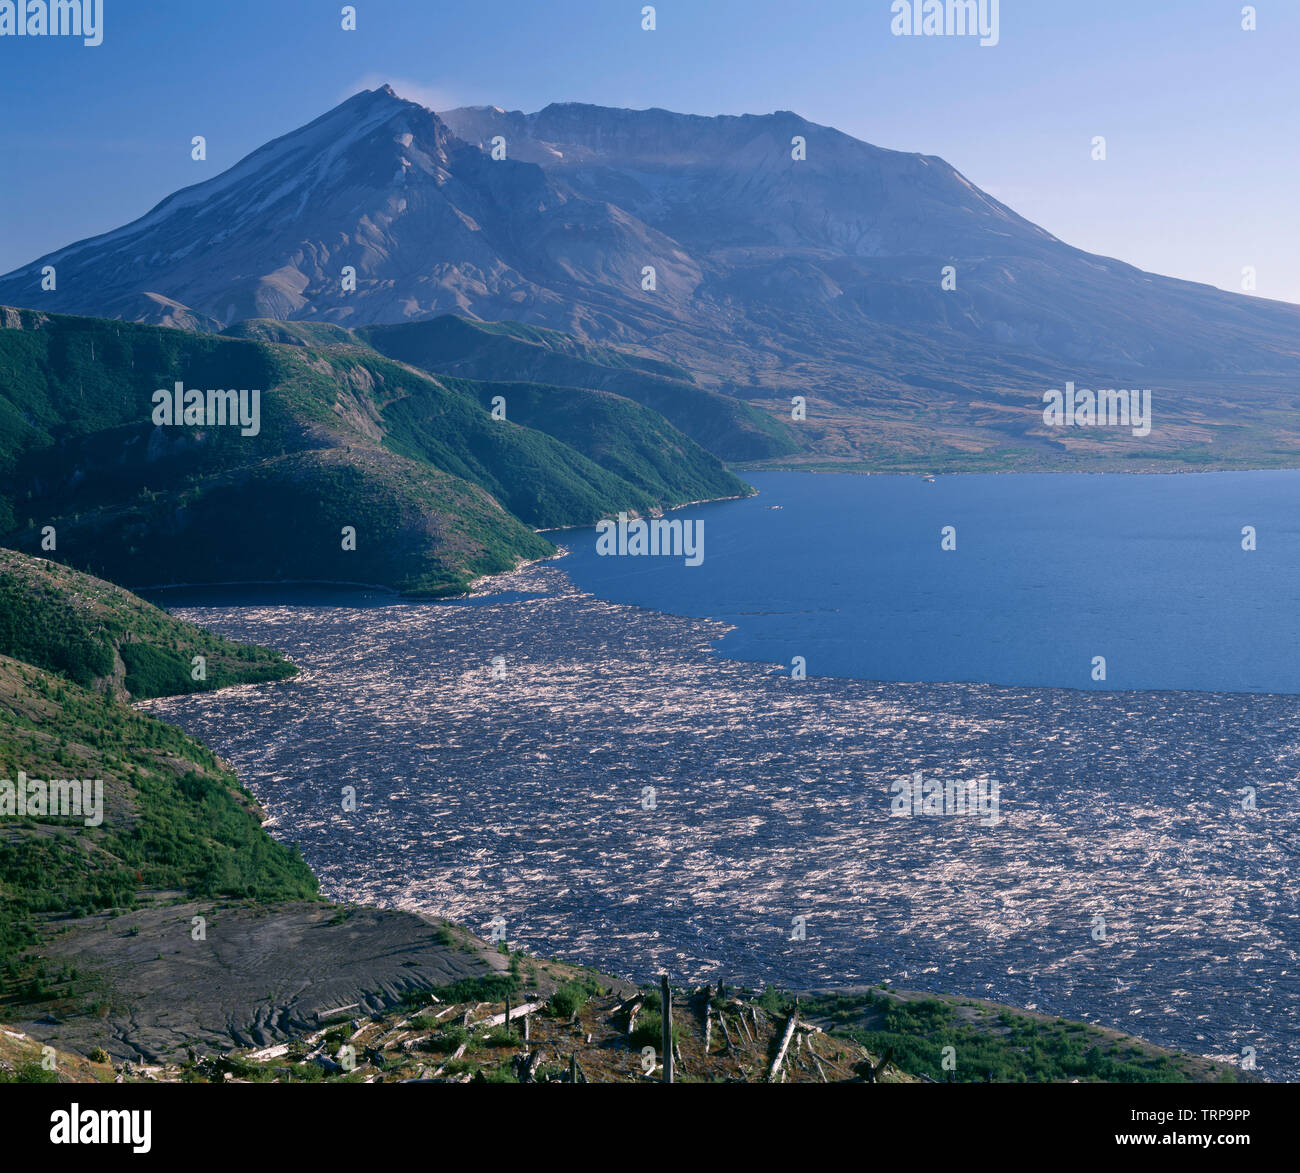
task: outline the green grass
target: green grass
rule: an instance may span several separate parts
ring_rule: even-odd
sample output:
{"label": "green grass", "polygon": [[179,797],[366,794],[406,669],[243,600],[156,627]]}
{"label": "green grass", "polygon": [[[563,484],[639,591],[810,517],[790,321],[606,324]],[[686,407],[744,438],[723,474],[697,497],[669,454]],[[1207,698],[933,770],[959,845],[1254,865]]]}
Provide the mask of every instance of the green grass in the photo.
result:
{"label": "green grass", "polygon": [[[828,995],[803,1003],[804,1014],[829,1018],[835,1023],[835,1033],[854,1040],[877,1056],[892,1048],[894,1065],[906,1072],[945,1082],[951,1077],[944,1066],[944,1048],[951,1048],[956,1061],[951,1080],[962,1082],[1051,1082],[1062,1081],[1138,1083],[1187,1081],[1192,1077],[1183,1058],[1144,1049],[1127,1040],[1118,1040],[1084,1024],[1052,1019],[1040,1020],[1006,1011],[971,1022],[964,1019],[952,1004],[932,998],[906,1002],[875,993],[863,995]],[[880,1024],[868,1030],[858,1023],[864,1011],[875,1012]]]}
{"label": "green grass", "polygon": [[442,1004],[452,1004],[468,1002],[499,1002],[517,993],[519,984],[518,979],[511,975],[492,974],[475,978],[467,978],[426,991],[407,991],[403,998],[407,1005],[414,1007],[428,1005],[434,997]]}
{"label": "green grass", "polygon": [[460,1025],[452,1025],[444,1028],[420,1044],[421,1049],[434,1053],[452,1054],[463,1045],[468,1047],[471,1041],[471,1035],[467,1028]]}
{"label": "green grass", "polygon": [[29,1062],[18,1065],[12,1073],[0,1068],[0,1084],[37,1083],[54,1083],[59,1082],[57,1072],[43,1068],[39,1062]]}

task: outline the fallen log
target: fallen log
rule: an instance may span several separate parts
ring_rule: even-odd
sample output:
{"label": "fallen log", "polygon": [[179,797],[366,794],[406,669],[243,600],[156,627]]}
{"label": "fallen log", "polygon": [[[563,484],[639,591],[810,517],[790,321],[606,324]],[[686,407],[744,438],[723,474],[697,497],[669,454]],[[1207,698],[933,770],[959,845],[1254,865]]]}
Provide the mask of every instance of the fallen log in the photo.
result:
{"label": "fallen log", "polygon": [[893,1047],[889,1047],[884,1054],[879,1063],[873,1064],[870,1057],[859,1063],[855,1069],[868,1083],[876,1083],[888,1064],[892,1060]]}
{"label": "fallen log", "polygon": [[797,1012],[791,1014],[786,1026],[785,1031],[778,1052],[770,1070],[768,1082],[778,1082],[778,1075],[783,1075],[781,1069],[798,1021]]}
{"label": "fallen log", "polygon": [[[509,1016],[512,1020],[517,1018],[524,1017],[543,1008],[547,1004],[543,1001],[538,1001],[509,1008]],[[475,1028],[483,1027],[488,1028],[506,1025],[506,1016],[503,1012],[472,1023]]]}
{"label": "fallen log", "polygon": [[262,1062],[285,1055],[289,1049],[288,1043],[271,1046],[261,1050],[248,1053],[246,1059],[256,1062]]}
{"label": "fallen log", "polygon": [[316,1018],[318,1022],[328,1022],[341,1017],[351,1017],[351,1011],[360,1007],[361,1003],[355,1003],[323,1011],[316,1012]]}
{"label": "fallen log", "polygon": [[437,1078],[441,1076],[446,1067],[449,1063],[459,1059],[464,1055],[468,1044],[462,1043],[451,1057],[442,1064],[433,1074],[432,1078]]}

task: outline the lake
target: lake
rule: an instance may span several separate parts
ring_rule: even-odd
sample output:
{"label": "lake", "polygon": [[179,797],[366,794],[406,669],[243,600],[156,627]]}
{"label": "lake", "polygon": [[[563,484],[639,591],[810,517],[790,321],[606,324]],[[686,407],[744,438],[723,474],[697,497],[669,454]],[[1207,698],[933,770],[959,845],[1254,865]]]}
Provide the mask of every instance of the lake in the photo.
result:
{"label": "lake", "polygon": [[[705,524],[705,558],[697,568],[669,558],[597,556],[594,530],[557,534],[572,553],[498,578],[475,599],[414,603],[366,592],[292,588],[164,594],[180,615],[231,636],[279,647],[304,670],[293,680],[149,702],[142,706],[199,737],[231,762],[272,814],[271,833],[300,845],[329,897],[446,915],[483,933],[500,916],[513,944],[635,977],[815,988],[876,983],[969,994],[1120,1027],[1159,1043],[1234,1060],[1250,1046],[1269,1079],[1300,1076],[1300,721],[1290,588],[1300,543],[1289,509],[1300,475],[1266,473],[1165,477],[968,477],[936,481],[755,473],[761,496],[674,513]],[[913,776],[999,790],[997,823],[954,809],[897,811],[893,795]],[[1107,656],[1107,681],[1091,681],[1091,656]],[[1258,550],[1241,550],[1241,526],[1256,526]],[[810,676],[793,680],[788,661],[806,655]],[[957,551],[940,550],[944,525],[957,527]]]}
{"label": "lake", "polygon": [[[921,478],[783,473],[748,473],[758,497],[679,510],[669,516],[704,520],[705,554],[700,566],[688,567],[681,558],[597,556],[593,530],[551,534],[572,550],[564,568],[578,585],[602,598],[735,625],[717,648],[731,658],[786,665],[803,655],[809,673],[886,681],[974,681],[999,684],[1084,688],[1300,692],[1300,471],[1191,475],[1000,475]],[[940,548],[943,527],[955,528],[955,551]],[[1254,526],[1256,550],[1242,549],[1245,526]],[[1105,658],[1105,681],[1093,680],[1093,659]]]}

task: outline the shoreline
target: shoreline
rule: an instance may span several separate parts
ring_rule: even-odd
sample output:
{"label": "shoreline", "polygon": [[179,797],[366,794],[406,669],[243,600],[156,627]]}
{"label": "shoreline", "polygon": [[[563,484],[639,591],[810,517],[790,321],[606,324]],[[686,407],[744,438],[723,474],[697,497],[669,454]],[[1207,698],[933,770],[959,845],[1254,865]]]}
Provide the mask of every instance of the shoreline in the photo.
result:
{"label": "shoreline", "polygon": [[134,594],[160,593],[171,590],[202,590],[229,587],[321,586],[335,586],[377,591],[401,597],[406,597],[394,588],[379,584],[355,582],[343,580],[295,579],[275,579],[271,580],[238,580],[218,582],[172,583],[143,586],[125,586],[121,588]]}
{"label": "shoreline", "polygon": [[[660,509],[658,515],[651,510],[650,517],[661,517],[669,513],[701,505],[725,502],[746,500],[760,495],[760,491],[756,488],[750,493],[695,500]],[[535,529],[533,532],[539,535],[570,532],[576,530],[596,528],[600,521],[615,519],[603,517],[594,522],[541,529]],[[629,519],[640,518],[640,513],[631,510],[625,511]],[[546,561],[543,559],[531,561]]]}
{"label": "shoreline", "polygon": [[1015,469],[959,468],[948,470],[940,468],[918,468],[914,470],[884,469],[870,469],[857,466],[840,467],[821,465],[814,467],[782,464],[766,465],[735,465],[729,467],[735,474],[773,472],[804,473],[810,475],[841,475],[916,478],[923,478],[931,475],[937,478],[949,478],[973,476],[1115,476],[1119,477],[1216,475],[1227,474],[1300,472],[1300,463],[1292,465],[1269,466],[1166,468],[1125,468],[1075,469],[1053,468]]}

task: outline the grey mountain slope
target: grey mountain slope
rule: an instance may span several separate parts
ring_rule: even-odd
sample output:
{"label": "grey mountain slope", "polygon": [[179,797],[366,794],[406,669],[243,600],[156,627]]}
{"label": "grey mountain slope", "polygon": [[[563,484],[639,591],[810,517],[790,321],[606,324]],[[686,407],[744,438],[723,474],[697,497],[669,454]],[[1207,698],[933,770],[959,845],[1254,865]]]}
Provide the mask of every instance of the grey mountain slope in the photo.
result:
{"label": "grey mountain slope", "polygon": [[[806,394],[814,408],[806,434],[827,454],[926,459],[923,423],[939,420],[945,451],[1028,451],[1048,460],[1078,454],[1078,438],[1046,434],[1037,424],[1041,391],[1070,379],[1095,386],[1151,386],[1161,398],[1165,428],[1142,448],[1184,453],[1260,428],[1275,429],[1279,387],[1300,372],[1300,308],[1165,278],[1070,247],[978,189],[936,157],[883,150],[788,112],[714,118],[563,103],[531,114],[482,107],[435,114],[384,89],[360,93],[311,124],[264,146],[221,176],[177,193],[132,225],[58,251],[0,279],[0,303],[199,327],[257,316],[360,327],[453,314],[547,326],[593,342],[618,344],[687,367],[702,384],[788,412],[788,395]],[[39,271],[47,263],[58,269],[58,290],[41,293]],[[941,290],[940,270],[956,269],[957,290]],[[486,149],[500,135],[507,158],[493,161]],[[357,290],[342,288],[344,266],[356,268]],[[795,137],[806,141],[807,159],[790,157]],[[644,267],[656,270],[656,289],[641,287]]]}
{"label": "grey mountain slope", "polygon": [[[535,166],[508,160],[497,164],[450,133],[435,114],[384,89],[360,93],[308,126],[265,145],[220,176],[174,194],[142,218],[117,230],[48,255],[0,280],[17,302],[49,311],[155,320],[140,299],[146,293],[173,300],[223,324],[250,317],[319,318],[348,325],[470,310],[487,319],[531,314],[562,320],[571,301],[565,285],[606,282],[622,258],[671,253],[671,243],[619,211],[564,191]],[[57,290],[39,297],[40,271],[50,264],[58,273]],[[360,293],[349,297],[341,288],[344,265],[357,269]]]}
{"label": "grey mountain slope", "polygon": [[[684,245],[710,279],[697,295],[729,298],[747,305],[816,312],[832,324],[953,332],[975,341],[1051,356],[1196,368],[1207,360],[1217,369],[1292,369],[1300,352],[1300,309],[1159,276],[1070,247],[981,191],[937,157],[883,150],[785,111],[770,115],[708,118],[655,111],[614,110],[582,104],[554,104],[532,115],[481,108],[450,110],[441,117],[458,135],[480,143],[503,134],[516,153],[590,198],[610,200]],[[958,270],[958,289],[945,296],[940,288],[939,268],[950,263]],[[795,136],[806,140],[807,159],[790,158]]]}

